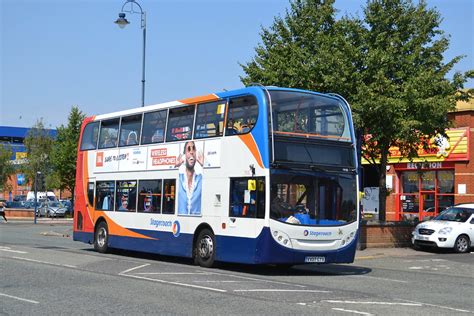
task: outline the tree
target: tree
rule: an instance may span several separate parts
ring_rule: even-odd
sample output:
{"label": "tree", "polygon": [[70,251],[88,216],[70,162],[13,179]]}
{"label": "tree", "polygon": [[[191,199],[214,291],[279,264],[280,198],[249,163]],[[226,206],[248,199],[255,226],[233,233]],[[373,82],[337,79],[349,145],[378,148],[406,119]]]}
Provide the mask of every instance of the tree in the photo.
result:
{"label": "tree", "polygon": [[61,190],[68,189],[73,195],[75,187],[76,171],[77,149],[82,123],[85,117],[85,115],[79,110],[77,106],[73,106],[68,117],[68,125],[66,126],[62,125],[57,128],[57,136],[54,147],[51,154],[51,160],[54,167],[54,173],[48,181],[55,181]]}
{"label": "tree", "polygon": [[312,0],[294,0],[284,19],[276,18],[270,30],[264,29],[261,34],[263,45],[257,46],[254,59],[242,67],[247,76],[242,78],[243,83],[257,82],[268,85],[278,85],[308,89],[324,92],[332,91],[343,95],[352,106],[356,127],[369,136],[364,138],[363,154],[376,168],[379,174],[380,197],[380,220],[385,221],[386,195],[386,169],[390,147],[396,145],[409,158],[416,157],[419,146],[426,144],[426,140],[438,134],[444,134],[448,126],[447,113],[455,108],[455,93],[472,73],[456,74],[453,80],[446,79],[446,75],[462,57],[458,56],[447,62],[443,63],[443,54],[449,46],[449,40],[439,28],[441,20],[440,14],[435,9],[428,9],[424,0],[415,5],[411,0],[369,0],[365,6],[363,19],[345,17],[336,22],[335,18],[334,1]]}
{"label": "tree", "polygon": [[11,190],[11,186],[7,183],[11,175],[15,173],[15,169],[13,164],[11,162],[12,152],[10,147],[6,145],[2,144],[0,144],[0,191],[9,190]]}
{"label": "tree", "polygon": [[[50,161],[50,156],[53,146],[54,140],[50,133],[50,131],[45,129],[42,119],[39,119],[36,123],[29,131],[24,141],[27,153],[27,160],[22,166],[22,168],[28,181],[32,184],[35,179],[37,172],[41,172],[43,176],[48,177],[53,171],[52,165]],[[47,183],[47,187],[50,188],[49,183]]]}

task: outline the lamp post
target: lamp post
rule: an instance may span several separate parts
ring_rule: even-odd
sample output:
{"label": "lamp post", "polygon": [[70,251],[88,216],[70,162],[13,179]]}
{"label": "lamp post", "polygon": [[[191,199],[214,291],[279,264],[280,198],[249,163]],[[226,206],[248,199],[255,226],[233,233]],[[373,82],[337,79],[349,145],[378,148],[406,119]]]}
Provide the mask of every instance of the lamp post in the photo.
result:
{"label": "lamp post", "polygon": [[35,175],[34,186],[34,206],[35,204],[34,213],[34,224],[38,223],[37,222],[37,210],[38,198],[37,200],[38,184],[39,179],[41,176],[41,172],[39,171],[37,171]]}
{"label": "lamp post", "polygon": [[[119,18],[114,22],[121,28],[123,28],[130,23],[126,18],[126,13],[135,14],[141,14],[141,27],[143,31],[143,42],[142,65],[142,107],[144,107],[145,99],[145,58],[146,36],[146,12],[142,8],[139,3],[134,0],[127,0],[123,5],[120,13],[119,14]],[[129,5],[129,9],[126,9],[127,5]],[[135,5],[139,10],[135,9]]]}

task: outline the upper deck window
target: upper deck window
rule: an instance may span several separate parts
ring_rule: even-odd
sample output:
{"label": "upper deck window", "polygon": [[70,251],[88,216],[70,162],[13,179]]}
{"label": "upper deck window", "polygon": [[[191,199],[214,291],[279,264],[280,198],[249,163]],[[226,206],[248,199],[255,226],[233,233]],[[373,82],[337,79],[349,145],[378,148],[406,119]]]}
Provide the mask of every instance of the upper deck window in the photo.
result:
{"label": "upper deck window", "polygon": [[209,137],[222,136],[223,132],[223,125],[225,109],[226,105],[225,101],[214,102],[201,104],[197,105],[197,112],[195,133],[194,138],[205,138]]}
{"label": "upper deck window", "polygon": [[350,130],[348,125],[348,121],[341,104],[338,100],[328,97],[306,93],[287,91],[270,91],[272,104],[273,116],[273,126],[275,134],[300,134],[306,136],[326,137],[344,139],[350,140]]}
{"label": "upper deck window", "polygon": [[143,144],[160,143],[164,141],[165,129],[166,124],[167,110],[162,110],[154,112],[145,113],[143,123],[142,141],[140,142]]}
{"label": "upper deck window", "polygon": [[229,103],[229,107],[227,117],[226,132],[226,136],[240,134],[245,134],[249,132],[255,125],[257,121],[258,115],[258,103],[255,97],[251,95],[247,96],[235,98],[230,99]]}
{"label": "upper deck window", "polygon": [[117,118],[118,119],[114,119],[103,121],[101,123],[101,127],[99,141],[99,149],[116,147],[117,145],[119,125],[119,119]]}
{"label": "upper deck window", "polygon": [[120,129],[120,141],[119,146],[127,146],[138,145],[140,137],[140,132],[142,117],[141,113],[140,115],[135,115],[122,118],[122,121]]}
{"label": "upper deck window", "polygon": [[101,122],[94,122],[87,124],[86,127],[85,126],[82,137],[81,145],[80,149],[83,150],[92,150],[96,149],[99,130],[99,123]]}
{"label": "upper deck window", "polygon": [[189,106],[171,109],[169,111],[168,127],[167,128],[166,141],[169,142],[169,141],[186,140],[191,139],[193,127],[194,116],[195,106]]}

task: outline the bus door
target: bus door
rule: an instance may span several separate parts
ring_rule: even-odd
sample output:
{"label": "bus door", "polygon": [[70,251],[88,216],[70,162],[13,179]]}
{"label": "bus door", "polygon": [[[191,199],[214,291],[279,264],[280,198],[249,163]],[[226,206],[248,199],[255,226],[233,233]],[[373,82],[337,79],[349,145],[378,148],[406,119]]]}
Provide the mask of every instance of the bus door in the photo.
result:
{"label": "bus door", "polygon": [[[235,232],[233,235],[253,236],[260,231],[263,224],[263,220],[265,216],[265,177],[244,177],[240,178],[230,178],[229,215],[227,221],[227,225],[231,231]],[[257,232],[256,229],[260,230]]]}

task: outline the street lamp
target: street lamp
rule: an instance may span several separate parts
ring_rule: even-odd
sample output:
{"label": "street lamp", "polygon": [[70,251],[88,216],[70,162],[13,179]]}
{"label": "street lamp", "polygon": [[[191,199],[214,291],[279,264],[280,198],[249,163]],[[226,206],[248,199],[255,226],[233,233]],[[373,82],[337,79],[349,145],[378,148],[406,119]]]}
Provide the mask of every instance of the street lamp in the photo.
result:
{"label": "street lamp", "polygon": [[34,213],[34,224],[38,223],[37,222],[37,210],[38,198],[37,200],[38,184],[39,179],[41,176],[41,172],[39,171],[37,171],[35,175],[34,186],[34,206],[35,204]]}
{"label": "street lamp", "polygon": [[[144,107],[145,100],[145,58],[146,36],[146,12],[142,10],[142,8],[139,3],[134,0],[127,0],[123,5],[120,14],[119,12],[119,17],[114,23],[118,25],[121,29],[122,28],[131,23],[126,19],[126,13],[135,14],[141,14],[141,27],[143,31],[143,44],[142,67],[142,107]],[[129,5],[129,9],[127,11],[126,6]],[[135,9],[135,5],[139,10]]]}

